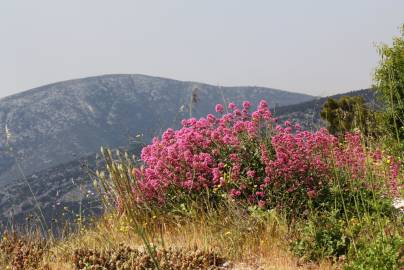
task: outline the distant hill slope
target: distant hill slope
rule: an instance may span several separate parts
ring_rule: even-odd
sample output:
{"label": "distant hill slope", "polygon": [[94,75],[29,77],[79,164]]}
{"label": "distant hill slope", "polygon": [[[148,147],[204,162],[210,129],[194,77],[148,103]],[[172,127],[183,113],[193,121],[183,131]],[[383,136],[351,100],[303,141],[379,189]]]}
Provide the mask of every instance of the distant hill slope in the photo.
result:
{"label": "distant hill slope", "polygon": [[372,89],[362,89],[332,96],[329,97],[319,98],[297,104],[288,105],[279,107],[275,109],[274,114],[277,117],[282,121],[290,119],[301,124],[305,129],[312,130],[318,129],[320,127],[325,126],[321,119],[320,114],[322,108],[327,99],[331,97],[331,98],[338,99],[343,96],[362,96],[367,104],[371,107],[376,109],[380,108],[380,104],[376,100],[376,92]]}
{"label": "distant hill slope", "polygon": [[[84,181],[85,176],[80,168],[79,160],[91,156],[98,152],[101,145],[113,147],[135,147],[133,140],[137,134],[143,134],[142,138],[147,144],[153,136],[159,134],[168,127],[177,126],[182,119],[190,116],[189,103],[193,96],[197,102],[192,107],[192,116],[199,117],[214,111],[215,104],[233,101],[240,104],[243,100],[250,100],[254,105],[264,97],[272,107],[299,103],[311,100],[312,96],[262,87],[221,87],[195,82],[187,82],[143,75],[106,75],[61,82],[40,87],[15,95],[0,99],[0,221],[23,221],[23,216],[33,210],[33,199],[27,185],[28,180],[47,217],[53,217],[59,207],[70,206],[76,208],[79,196],[77,183]],[[11,134],[10,139],[6,140],[6,125]],[[22,176],[19,165],[26,176],[26,181]]]}
{"label": "distant hill slope", "polygon": [[[42,212],[49,227],[58,228],[62,227],[66,221],[76,218],[79,213],[83,216],[93,216],[101,212],[99,198],[91,184],[88,174],[82,165],[87,162],[92,161],[91,167],[94,168],[95,154],[88,157],[64,163],[35,173],[31,175],[27,175],[25,179],[19,179],[7,184],[3,185],[0,191],[0,233],[4,227],[16,224],[20,225],[29,223],[27,218],[32,217],[31,224],[37,224],[37,217]],[[39,212],[35,199],[39,205],[41,212]],[[33,192],[36,199],[32,195]]]}
{"label": "distant hill slope", "polygon": [[[201,83],[180,81],[142,75],[105,75],[102,76],[73,80],[52,84],[37,88],[15,95],[0,99],[0,186],[21,177],[15,163],[15,155],[18,159],[25,174],[30,174],[97,152],[100,145],[119,146],[128,144],[128,135],[144,134],[144,140],[149,141],[154,134],[158,134],[164,129],[173,125],[190,114],[187,107],[193,92],[197,95],[198,102],[193,108],[193,115],[200,116],[213,111],[215,104],[224,99],[237,102],[249,100],[255,103],[264,97],[273,105],[289,105],[311,100],[312,96],[262,87],[219,87]],[[9,141],[12,151],[6,145],[5,127],[7,126],[12,135]]]}

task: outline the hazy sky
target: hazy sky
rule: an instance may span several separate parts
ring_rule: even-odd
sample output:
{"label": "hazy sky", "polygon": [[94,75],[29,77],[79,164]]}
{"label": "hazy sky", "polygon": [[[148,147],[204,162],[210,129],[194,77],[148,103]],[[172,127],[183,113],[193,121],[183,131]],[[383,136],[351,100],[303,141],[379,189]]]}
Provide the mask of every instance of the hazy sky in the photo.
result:
{"label": "hazy sky", "polygon": [[372,81],[372,72],[379,61],[374,44],[382,42],[390,43],[392,36],[399,34],[398,27],[404,22],[404,0],[341,0],[337,1],[317,0],[274,1],[266,0],[146,0],[142,1],[104,0],[0,0],[0,97],[50,83],[75,78],[114,73],[137,73],[210,83],[217,85],[258,85],[317,95],[324,95],[369,87]]}

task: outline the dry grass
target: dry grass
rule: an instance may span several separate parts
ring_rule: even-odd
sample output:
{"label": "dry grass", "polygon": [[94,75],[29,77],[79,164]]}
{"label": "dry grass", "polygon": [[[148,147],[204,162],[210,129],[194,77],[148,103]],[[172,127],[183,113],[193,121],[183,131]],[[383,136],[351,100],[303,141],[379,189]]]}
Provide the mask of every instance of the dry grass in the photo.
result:
{"label": "dry grass", "polygon": [[[193,251],[197,250],[206,254],[215,254],[227,261],[228,269],[335,269],[333,265],[325,261],[319,264],[311,264],[302,262],[289,251],[291,235],[285,220],[274,212],[250,212],[244,208],[227,205],[225,208],[206,213],[172,214],[167,214],[146,215],[139,212],[131,214],[132,220],[125,215],[107,214],[87,226],[76,226],[77,231],[67,233],[65,238],[57,240],[52,238],[44,243],[40,238],[29,236],[27,241],[18,236],[13,240],[0,243],[0,269],[76,269],[75,264],[74,254],[78,252],[93,252],[105,254],[117,253],[124,248],[145,251],[144,239],[137,233],[140,226],[150,245],[164,251],[174,248],[184,251],[182,258],[192,257]],[[22,246],[25,251],[19,254],[17,260],[28,262],[22,267],[12,268],[16,253]],[[6,243],[6,248],[1,248],[1,243]],[[12,243],[20,243],[18,247],[14,247]],[[30,252],[25,252],[31,248]]]}
{"label": "dry grass", "polygon": [[[190,250],[198,249],[204,251],[214,252],[227,259],[233,267],[231,269],[331,269],[332,265],[326,262],[319,265],[302,263],[288,251],[287,228],[274,217],[270,217],[260,224],[255,219],[238,219],[229,215],[219,219],[203,215],[189,223],[186,219],[180,223],[174,220],[154,218],[143,224],[151,244],[161,248],[175,247]],[[83,230],[62,241],[54,242],[44,256],[44,264],[53,269],[74,269],[72,262],[72,255],[78,249],[90,249],[105,252],[118,249],[123,246],[143,250],[143,243],[138,234],[134,232],[126,218],[110,215],[102,218],[92,227]]]}
{"label": "dry grass", "polygon": [[[33,247],[37,243],[41,243],[41,249],[29,253],[29,260],[36,256],[36,265],[18,268],[11,268],[13,252],[0,247],[0,269],[76,269],[74,262],[74,253],[89,250],[106,254],[119,251],[122,247],[145,251],[143,240],[133,227],[133,223],[140,224],[149,243],[161,250],[175,248],[183,250],[187,256],[196,250],[210,254],[216,254],[227,261],[228,269],[332,269],[332,264],[325,262],[318,264],[310,264],[299,261],[289,250],[288,225],[274,213],[268,212],[264,215],[254,216],[244,210],[225,208],[227,210],[204,214],[196,214],[188,216],[163,215],[153,216],[147,218],[143,216],[135,222],[130,222],[127,217],[114,214],[105,215],[87,227],[80,226],[80,230],[69,234],[66,238],[57,240],[53,239],[44,244],[37,237],[35,241],[28,241],[27,247]],[[7,243],[26,243],[17,239]]]}

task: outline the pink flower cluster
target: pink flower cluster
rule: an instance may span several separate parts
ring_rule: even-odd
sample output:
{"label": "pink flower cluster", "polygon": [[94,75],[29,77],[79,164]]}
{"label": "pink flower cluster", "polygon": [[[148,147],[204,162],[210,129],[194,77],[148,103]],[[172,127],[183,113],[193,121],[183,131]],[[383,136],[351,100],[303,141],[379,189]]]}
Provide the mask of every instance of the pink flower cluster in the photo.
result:
{"label": "pink flower cluster", "polygon": [[228,113],[224,113],[224,106],[220,104],[216,105],[216,111],[220,116],[209,115],[198,120],[193,118],[182,121],[182,128],[178,130],[168,129],[160,138],[154,138],[152,144],[145,147],[142,151],[141,157],[145,168],[135,169],[133,173],[137,180],[138,186],[134,191],[139,200],[164,202],[172,192],[197,195],[203,193],[226,195],[236,200],[244,200],[262,207],[274,202],[271,196],[275,193],[303,194],[308,198],[315,198],[324,185],[332,179],[331,171],[335,167],[349,171],[356,180],[366,175],[366,156],[359,133],[346,134],[346,144],[340,144],[337,138],[324,129],[314,132],[302,131],[300,125],[292,125],[288,120],[281,126],[276,124],[276,119],[272,117],[267,102],[262,100],[256,110],[250,114],[251,103],[246,100],[240,109],[233,102],[228,105]]}
{"label": "pink flower cluster", "polygon": [[361,134],[358,132],[354,133],[346,133],[345,136],[344,146],[336,147],[335,150],[335,154],[336,166],[344,169],[350,172],[351,177],[354,179],[359,179],[364,177],[366,172],[366,155],[365,150],[361,141]]}
{"label": "pink flower cluster", "polygon": [[322,129],[317,132],[313,133],[306,131],[300,131],[298,126],[296,132],[292,133],[293,130],[289,122],[285,122],[285,127],[276,126],[277,134],[272,137],[271,144],[275,151],[275,155],[274,159],[270,159],[267,153],[265,144],[261,146],[261,152],[265,167],[265,171],[266,177],[265,182],[265,186],[269,183],[274,183],[275,188],[283,187],[288,192],[292,192],[300,188],[302,188],[307,191],[307,195],[312,198],[316,196],[316,192],[322,185],[329,174],[330,168],[330,158],[337,142],[336,137],[330,135],[326,129]]}
{"label": "pink flower cluster", "polygon": [[[399,197],[400,195],[399,188],[400,190],[398,178],[399,177],[400,163],[392,158],[390,158],[389,161],[390,161],[389,180],[389,185],[391,193],[394,197]],[[402,185],[401,188],[403,187]]]}
{"label": "pink flower cluster", "polygon": [[[242,136],[246,134],[251,139],[257,137],[259,120],[251,121],[248,111],[250,102],[244,102],[242,111],[231,102],[228,109],[233,112],[225,114],[218,118],[211,114],[204,118],[197,120],[193,118],[182,121],[182,128],[176,131],[169,129],[164,133],[161,139],[155,138],[152,144],[146,147],[142,151],[141,157],[145,165],[144,175],[139,183],[142,191],[147,199],[165,196],[164,191],[172,187],[178,188],[190,191],[195,191],[225,184],[223,176],[225,165],[232,165],[232,181],[237,181],[241,170]],[[270,118],[267,102],[262,101],[257,112],[257,117],[264,116]],[[219,104],[215,107],[217,112],[223,112],[223,106]]]}

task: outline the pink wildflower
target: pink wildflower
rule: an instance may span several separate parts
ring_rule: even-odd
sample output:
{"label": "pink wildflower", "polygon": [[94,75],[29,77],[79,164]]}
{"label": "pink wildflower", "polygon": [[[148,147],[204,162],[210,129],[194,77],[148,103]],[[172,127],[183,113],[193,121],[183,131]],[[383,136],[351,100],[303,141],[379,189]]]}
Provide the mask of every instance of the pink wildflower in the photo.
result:
{"label": "pink wildflower", "polygon": [[313,199],[317,196],[316,191],[311,189],[311,190],[308,191],[307,194],[310,199]]}
{"label": "pink wildflower", "polygon": [[254,170],[248,170],[247,172],[247,176],[251,178],[254,178],[256,174]]}
{"label": "pink wildflower", "polygon": [[398,185],[398,176],[400,167],[400,163],[391,158],[390,161],[390,184],[389,182],[391,194],[396,197],[399,197],[400,195]]}
{"label": "pink wildflower", "polygon": [[236,105],[232,102],[231,101],[228,105],[228,109],[231,110],[235,110],[236,109]]}
{"label": "pink wildflower", "polygon": [[241,195],[241,191],[236,189],[231,189],[230,194],[231,197],[235,198],[240,196]]}
{"label": "pink wildflower", "polygon": [[223,112],[224,109],[222,104],[217,104],[215,107],[216,112],[220,113],[224,113]]}
{"label": "pink wildflower", "polygon": [[266,204],[267,203],[263,200],[259,200],[258,202],[258,206],[261,208],[265,208]]}
{"label": "pink wildflower", "polygon": [[244,101],[242,104],[243,108],[248,111],[251,105],[252,104],[248,101]]}

